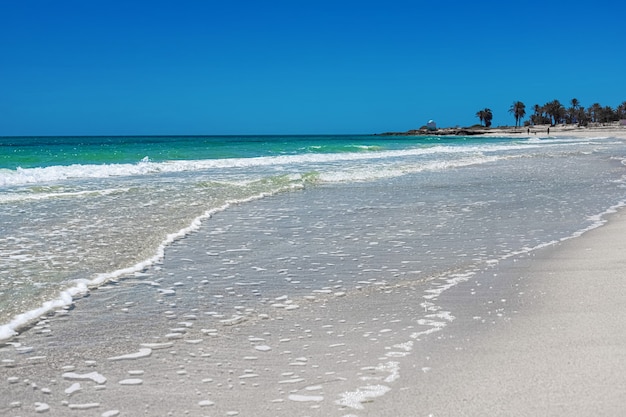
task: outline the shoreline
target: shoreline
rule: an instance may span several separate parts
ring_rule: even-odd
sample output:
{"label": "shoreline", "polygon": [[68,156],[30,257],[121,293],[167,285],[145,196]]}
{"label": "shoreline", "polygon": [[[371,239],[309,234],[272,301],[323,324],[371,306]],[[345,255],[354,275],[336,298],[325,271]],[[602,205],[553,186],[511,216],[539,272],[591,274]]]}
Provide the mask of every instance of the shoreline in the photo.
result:
{"label": "shoreline", "polygon": [[513,283],[514,291],[508,290],[496,295],[517,297],[518,300],[493,297],[491,311],[498,311],[497,304],[508,319],[500,320],[490,328],[475,332],[459,331],[450,341],[440,341],[429,354],[429,370],[410,373],[402,386],[371,406],[372,415],[423,416],[471,416],[494,415],[521,416],[535,415],[550,416],[593,415],[617,416],[623,414],[623,401],[626,390],[626,327],[622,319],[626,308],[626,263],[623,258],[626,248],[626,208],[609,216],[607,223],[580,236],[539,251],[530,258],[504,269],[498,269],[499,279]]}
{"label": "shoreline", "polygon": [[[599,349],[605,331],[618,336],[625,333],[607,318],[622,316],[624,286],[607,278],[599,289],[595,273],[612,263],[618,276],[626,267],[621,260],[626,214],[622,208],[617,214],[606,214],[607,223],[570,240],[508,258],[484,270],[464,269],[420,281],[408,279],[391,284],[360,273],[360,288],[344,287],[343,280],[357,270],[338,261],[323,290],[286,295],[263,288],[269,303],[257,309],[246,302],[258,298],[259,281],[220,279],[224,292],[208,286],[199,275],[212,272],[207,266],[215,261],[216,240],[199,232],[168,246],[167,261],[154,266],[170,273],[161,275],[142,274],[110,283],[51,316],[42,317],[33,327],[0,347],[0,413],[103,416],[148,415],[315,415],[340,417],[370,415],[482,415],[489,409],[494,415],[573,415],[586,406],[585,380],[602,387],[611,375],[609,394],[592,392],[603,399],[588,406],[603,411],[618,403],[615,392],[622,388],[624,339],[606,339],[615,350]],[[266,216],[257,215],[264,230],[281,224],[296,235],[319,222],[321,213],[314,210],[315,192],[285,196],[283,210],[296,205],[309,208],[290,229],[282,221],[269,225]],[[235,209],[213,219],[219,228],[246,217]],[[237,315],[219,308],[222,298],[230,298]],[[225,261],[235,262],[242,247],[235,245]],[[382,255],[392,269],[399,266],[390,255]],[[270,260],[291,252],[283,248],[273,257],[263,252]],[[592,334],[594,343],[586,346],[583,335]],[[572,363],[552,365],[566,355]],[[615,308],[611,312],[603,309],[606,299]],[[559,397],[556,409],[547,394]],[[338,226],[347,226],[343,217],[337,217]],[[301,275],[296,272],[290,280],[295,284]],[[338,260],[350,256],[337,251]],[[573,276],[578,285],[566,285]],[[252,234],[240,233],[245,242]],[[531,385],[539,380],[541,391]],[[610,295],[598,290],[608,288]]]}
{"label": "shoreline", "polygon": [[479,128],[441,128],[432,131],[424,129],[411,130],[404,132],[386,132],[377,135],[382,136],[471,136],[494,137],[509,137],[513,138],[522,137],[576,137],[578,138],[603,136],[614,137],[622,139],[626,139],[626,126],[611,125],[605,126],[582,127],[567,125],[559,125],[555,126],[545,125],[535,125],[537,126],[515,128],[511,127]]}
{"label": "shoreline", "polygon": [[[626,208],[615,213],[607,215],[607,223],[584,234],[506,261],[473,275],[435,280],[429,285],[435,296],[421,303],[424,288],[421,283],[373,286],[356,293],[336,296],[302,305],[300,309],[262,319],[246,319],[230,325],[216,323],[214,328],[195,328],[208,323],[168,303],[133,307],[145,285],[123,285],[94,294],[86,305],[79,299],[75,310],[50,316],[0,350],[4,378],[0,382],[0,413],[13,409],[21,415],[65,415],[69,412],[90,416],[171,415],[311,415],[330,416],[393,415],[397,416],[498,415],[521,416],[620,415],[626,384],[626,328],[621,319],[626,301],[626,264],[622,256],[626,248]],[[89,333],[95,310],[111,316],[105,327]],[[151,316],[149,325],[140,318]],[[459,282],[446,288],[454,278]]]}

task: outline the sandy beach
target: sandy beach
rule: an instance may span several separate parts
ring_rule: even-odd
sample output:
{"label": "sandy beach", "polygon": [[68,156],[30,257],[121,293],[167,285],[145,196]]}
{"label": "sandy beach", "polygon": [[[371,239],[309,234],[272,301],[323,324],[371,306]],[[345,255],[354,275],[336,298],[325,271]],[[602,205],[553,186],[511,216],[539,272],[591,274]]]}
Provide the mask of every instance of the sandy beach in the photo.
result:
{"label": "sandy beach", "polygon": [[[100,302],[66,313],[44,320],[0,350],[2,361],[2,415],[91,415],[95,416],[138,415],[208,415],[469,416],[496,415],[519,416],[621,416],[626,385],[626,327],[621,319],[626,304],[625,253],[626,214],[622,211],[601,227],[509,265],[504,265],[472,278],[437,298],[443,312],[450,305],[460,306],[459,299],[474,299],[447,329],[432,332],[405,319],[419,316],[421,307],[416,301],[417,293],[410,285],[378,288],[366,293],[325,299],[321,310],[316,302],[293,313],[265,320],[262,334],[249,334],[245,322],[211,329],[194,329],[194,315],[176,316],[165,305],[148,329],[132,318],[132,291],[106,299],[110,314],[125,318],[123,327],[114,322],[96,334],[82,335],[82,329],[90,326],[91,309],[105,308]],[[393,336],[408,328],[422,329],[421,335],[403,343],[393,343]],[[353,363],[359,363],[361,386],[354,390],[345,377]],[[323,402],[325,391],[352,392],[355,397]],[[399,376],[394,373],[394,359],[410,363]],[[384,395],[373,391],[378,381],[393,388]],[[374,321],[376,331],[364,331]],[[281,395],[289,396],[293,401],[281,401]]]}
{"label": "sandy beach", "polygon": [[[604,216],[605,224],[573,238],[491,262],[485,267],[472,269],[470,258],[460,272],[415,279],[427,265],[412,265],[411,253],[431,251],[418,236],[412,240],[403,223],[404,206],[388,203],[389,195],[379,183],[374,190],[361,185],[313,188],[248,205],[236,206],[211,218],[211,228],[201,229],[168,246],[165,258],[150,273],[140,272],[124,279],[117,279],[35,322],[28,330],[0,345],[0,415],[15,416],[338,416],[622,416],[626,387],[626,326],[621,318],[626,308],[626,210]],[[227,276],[252,248],[263,248],[267,264],[253,263],[254,280]],[[625,129],[569,131],[550,128],[550,135],[626,138]],[[276,269],[282,285],[261,285],[259,276],[269,272],[271,262],[283,262],[292,270]],[[307,273],[323,278],[324,287],[309,287],[301,283]],[[381,193],[377,198],[349,205],[367,191]],[[234,308],[234,314],[218,311],[225,297]],[[209,283],[212,271],[223,271],[223,277]],[[355,276],[359,285],[350,288],[346,277]],[[368,229],[359,236],[353,230],[364,223]],[[465,260],[465,248],[456,248],[456,256]],[[327,206],[319,203],[322,195],[334,204]],[[393,283],[376,277],[395,276]],[[285,285],[294,286],[286,296]],[[269,301],[254,304],[262,296]]]}
{"label": "sandy beach", "polygon": [[626,126],[613,123],[613,124],[584,127],[569,125],[539,125],[514,127],[510,126],[492,127],[488,128],[479,126],[466,128],[440,128],[434,131],[430,131],[426,129],[411,130],[404,132],[388,132],[381,134],[384,136],[426,136],[430,135],[441,136],[471,136],[494,137],[508,137],[512,138],[531,137],[544,138],[548,137],[557,138],[582,138],[613,137],[622,139],[626,138]]}
{"label": "sandy beach", "polygon": [[581,127],[566,125],[548,126],[550,125],[542,125],[540,126],[524,127],[512,128],[514,127],[500,128],[496,128],[490,129],[490,133],[486,133],[485,136],[498,136],[513,137],[524,136],[553,137],[557,138],[570,137],[582,138],[589,137],[613,137],[626,139],[626,126],[609,125],[607,126]]}
{"label": "sandy beach", "polygon": [[371,406],[369,415],[426,416],[475,416],[490,415],[513,416],[623,416],[626,387],[626,325],[622,319],[626,302],[626,261],[624,257],[626,229],[626,212],[612,216],[607,224],[580,237],[539,252],[519,265],[504,270],[501,278],[513,284],[510,290],[499,292],[504,297],[498,301],[496,294],[486,301],[491,305],[506,305],[506,317],[486,330],[475,330],[449,335],[428,353],[431,365],[423,372],[416,370],[401,387]]}
{"label": "sandy beach", "polygon": [[521,3],[285,1],[110,2],[4,1],[1,6],[3,43],[0,87],[0,417],[626,417],[626,94],[624,90],[624,14],[616,2],[593,5],[556,2]]}

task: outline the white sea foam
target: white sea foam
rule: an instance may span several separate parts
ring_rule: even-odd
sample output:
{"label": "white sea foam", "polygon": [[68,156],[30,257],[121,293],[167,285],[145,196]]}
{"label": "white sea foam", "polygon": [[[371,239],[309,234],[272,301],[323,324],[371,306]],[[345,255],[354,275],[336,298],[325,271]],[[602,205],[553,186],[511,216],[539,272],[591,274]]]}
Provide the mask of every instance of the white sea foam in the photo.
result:
{"label": "white sea foam", "polygon": [[146,348],[142,348],[137,352],[136,352],[129,354],[113,357],[107,358],[111,361],[131,360],[149,357],[152,353],[152,349],[150,348],[144,347]]}
{"label": "white sea foam", "polygon": [[82,404],[70,404],[69,403],[68,408],[74,410],[86,410],[100,407],[100,403],[84,403]]}
{"label": "white sea foam", "polygon": [[41,413],[49,411],[50,407],[47,403],[37,402],[35,402],[35,411],[39,413]]}
{"label": "white sea foam", "polygon": [[31,200],[45,200],[55,198],[69,198],[96,195],[103,196],[128,192],[130,188],[120,188],[116,189],[111,189],[93,190],[69,192],[69,191],[50,192],[32,193],[2,194],[0,194],[0,204],[5,203],[16,203]]}
{"label": "white sea foam", "polygon": [[349,392],[345,392],[340,395],[341,399],[336,401],[336,404],[356,409],[363,409],[363,403],[377,397],[382,396],[391,390],[388,386],[382,385],[372,385],[361,387],[354,391]]}
{"label": "white sea foam", "polygon": [[131,378],[127,379],[121,380],[119,382],[120,385],[141,385],[143,384],[143,380],[138,378]]}
{"label": "white sea foam", "polygon": [[239,200],[231,200],[219,207],[213,208],[207,211],[193,220],[190,225],[174,233],[169,234],[159,246],[153,256],[132,266],[107,273],[101,273],[90,279],[80,279],[74,281],[73,286],[60,292],[57,298],[45,302],[37,308],[20,314],[14,317],[6,324],[0,325],[0,341],[9,339],[17,334],[20,329],[50,312],[69,307],[77,296],[87,294],[91,288],[96,288],[111,280],[125,276],[129,276],[142,271],[159,262],[164,258],[166,247],[199,229],[203,221],[235,204],[248,202],[268,196],[268,193],[261,193]]}
{"label": "white sea foam", "polygon": [[480,154],[484,152],[495,152],[507,150],[526,149],[533,147],[546,146],[542,144],[509,144],[503,145],[488,144],[472,146],[438,146],[400,150],[394,150],[375,152],[367,152],[316,154],[285,155],[268,157],[240,158],[154,162],[143,160],[134,164],[109,164],[56,166],[32,168],[18,168],[14,170],[0,169],[0,186],[6,186],[30,184],[42,184],[73,179],[77,179],[140,176],[168,173],[198,171],[210,169],[241,168],[316,164],[337,163],[352,161],[362,161],[439,154],[445,155],[458,154]]}
{"label": "white sea foam", "polygon": [[292,394],[288,396],[288,399],[295,402],[320,402],[324,400],[324,397],[322,396],[304,395]]}
{"label": "white sea foam", "polygon": [[107,378],[97,372],[93,372],[82,374],[71,372],[67,372],[62,375],[64,379],[71,380],[90,380],[98,384],[103,384],[107,382]]}
{"label": "white sea foam", "polygon": [[325,182],[348,182],[369,181],[379,179],[399,177],[405,175],[428,171],[440,171],[467,166],[487,163],[496,161],[503,157],[491,156],[486,156],[481,154],[477,154],[472,156],[459,159],[434,161],[431,161],[420,164],[389,164],[383,167],[379,166],[374,167],[368,166],[358,167],[354,167],[350,169],[332,170],[318,174],[318,180]]}
{"label": "white sea foam", "polygon": [[73,384],[68,388],[64,391],[68,396],[71,395],[76,392],[80,391],[82,389],[80,383],[77,382]]}
{"label": "white sea foam", "polygon": [[88,288],[85,282],[77,282],[74,287],[68,289],[60,293],[57,299],[44,302],[40,307],[18,315],[15,317],[7,324],[0,326],[0,341],[8,339],[17,334],[17,330],[31,322],[38,319],[49,312],[67,307],[71,305],[75,296],[86,293]]}

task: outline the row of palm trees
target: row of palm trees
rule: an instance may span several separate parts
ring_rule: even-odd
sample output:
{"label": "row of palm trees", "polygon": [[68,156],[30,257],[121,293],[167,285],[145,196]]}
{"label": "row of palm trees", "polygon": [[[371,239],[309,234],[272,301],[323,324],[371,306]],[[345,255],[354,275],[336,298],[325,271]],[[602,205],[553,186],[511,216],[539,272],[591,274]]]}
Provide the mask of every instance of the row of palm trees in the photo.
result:
{"label": "row of palm trees", "polygon": [[[533,125],[546,124],[554,125],[559,124],[576,124],[580,126],[585,126],[591,123],[608,123],[626,119],[626,101],[614,109],[609,106],[603,106],[598,103],[594,103],[590,107],[586,108],[581,105],[578,99],[574,98],[570,101],[570,107],[566,108],[556,99],[547,103],[542,106],[536,104],[532,107],[534,112],[527,121],[523,122],[525,126]],[[524,103],[520,101],[515,101],[510,107],[508,111],[512,114],[515,119],[515,127],[518,127],[526,114],[526,107]],[[485,127],[490,127],[493,114],[490,109],[486,108],[477,112],[476,116]]]}

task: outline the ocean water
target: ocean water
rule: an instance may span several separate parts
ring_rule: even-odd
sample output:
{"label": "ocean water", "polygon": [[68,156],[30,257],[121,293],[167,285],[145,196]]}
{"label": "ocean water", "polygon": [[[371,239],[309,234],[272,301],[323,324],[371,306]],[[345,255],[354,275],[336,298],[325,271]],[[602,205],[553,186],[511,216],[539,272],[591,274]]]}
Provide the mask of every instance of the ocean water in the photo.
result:
{"label": "ocean water", "polygon": [[433,137],[327,136],[161,137],[39,137],[0,138],[0,340],[9,338],[42,315],[71,305],[74,299],[116,281],[159,283],[171,275],[189,273],[184,262],[195,262],[202,270],[202,284],[211,297],[191,297],[181,302],[212,304],[222,317],[237,317],[244,307],[253,310],[269,301],[348,291],[375,282],[429,282],[433,277],[467,273],[579,234],[602,223],[603,216],[626,203],[626,142],[606,136],[593,139]]}

